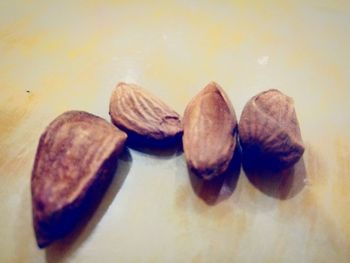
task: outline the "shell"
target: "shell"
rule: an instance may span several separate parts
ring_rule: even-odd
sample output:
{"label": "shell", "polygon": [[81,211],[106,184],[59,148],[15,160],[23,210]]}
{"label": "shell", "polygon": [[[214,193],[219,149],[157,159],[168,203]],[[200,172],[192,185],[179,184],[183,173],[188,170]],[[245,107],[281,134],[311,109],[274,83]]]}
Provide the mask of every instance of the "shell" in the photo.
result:
{"label": "shell", "polygon": [[161,100],[135,84],[128,84],[121,82],[116,87],[112,94],[110,101],[110,108],[109,112],[113,123],[118,127],[128,133],[130,139],[152,140],[152,142],[158,141],[165,141],[181,134],[182,132],[182,128],[180,115],[173,110]]}
{"label": "shell", "polygon": [[31,180],[32,203],[34,228],[38,245],[41,248],[64,236],[76,226],[92,201],[104,191],[108,184],[116,167],[118,154],[122,151],[127,135],[110,124],[103,119],[85,112],[75,111],[69,111],[59,116],[49,125],[41,136],[37,150]]}
{"label": "shell", "polygon": [[267,165],[271,165],[276,168],[285,168],[291,166],[297,162],[303,154],[304,150],[301,134],[292,98],[285,95],[277,89],[271,89],[258,94],[249,100],[245,106],[242,113],[239,124],[239,136],[243,154],[246,154],[250,159]]}
{"label": "shell", "polygon": [[197,175],[206,180],[210,180],[226,171],[231,160],[236,146],[236,141],[237,119],[232,105],[224,91],[217,83],[211,82],[190,102],[185,111],[183,121],[184,128],[183,143],[184,151],[187,163],[190,169]]}

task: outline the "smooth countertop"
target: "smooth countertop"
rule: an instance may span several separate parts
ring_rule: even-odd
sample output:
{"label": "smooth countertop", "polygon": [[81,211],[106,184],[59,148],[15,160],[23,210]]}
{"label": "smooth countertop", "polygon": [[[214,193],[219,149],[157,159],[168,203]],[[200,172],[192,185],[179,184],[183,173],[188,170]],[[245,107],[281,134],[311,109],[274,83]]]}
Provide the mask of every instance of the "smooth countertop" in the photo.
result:
{"label": "smooth countertop", "polygon": [[[1,1],[0,7],[0,262],[265,262],[349,262],[350,256],[350,6],[348,1],[226,1],[158,1],[154,2],[114,1],[88,1]],[[35,243],[31,217],[30,176],[39,137],[47,125],[57,116],[68,109],[85,110],[109,120],[108,109],[110,95],[117,82],[122,81],[137,83],[158,96],[182,114],[188,102],[211,80],[218,82],[226,91],[232,102],[238,117],[249,98],[261,91],[274,87],[293,97],[306,149],[304,156],[292,172],[278,177],[247,175],[242,169],[228,177],[223,184],[219,183],[206,184],[189,175],[181,150],[156,151],[152,149],[128,149],[123,153],[114,179],[98,208],[79,228],[66,238],[45,250],[39,250]]]}

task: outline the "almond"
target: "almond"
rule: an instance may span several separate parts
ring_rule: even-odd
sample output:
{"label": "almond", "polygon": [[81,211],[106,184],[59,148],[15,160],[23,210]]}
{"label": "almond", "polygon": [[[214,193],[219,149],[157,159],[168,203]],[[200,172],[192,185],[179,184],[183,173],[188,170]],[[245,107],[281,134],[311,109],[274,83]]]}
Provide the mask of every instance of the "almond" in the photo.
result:
{"label": "almond", "polygon": [[117,156],[122,151],[127,135],[101,118],[85,112],[75,111],[69,111],[59,116],[49,125],[41,136],[37,150],[31,180],[33,219],[34,228],[38,245],[41,249],[56,240],[63,237],[77,225],[92,201],[103,193],[111,179],[117,163]]}
{"label": "almond", "polygon": [[179,115],[161,100],[138,86],[134,84],[119,83],[113,92],[110,101],[110,107],[109,111],[113,124],[128,133],[130,139],[138,141],[164,142],[177,136],[182,133],[181,119]]}
{"label": "almond", "polygon": [[294,107],[294,103],[292,98],[275,89],[271,89],[260,93],[249,100],[245,106],[242,113],[239,124],[239,133],[240,141],[244,158],[251,162],[250,166],[255,165],[263,166],[280,169],[290,167],[298,161],[304,152],[304,148],[298,121]]}
{"label": "almond", "polygon": [[211,82],[190,102],[185,111],[183,121],[184,128],[183,143],[184,151],[187,163],[192,172],[206,180],[210,180],[226,171],[231,160],[236,146],[236,140],[237,122],[234,110],[230,101],[222,88],[214,82]]}

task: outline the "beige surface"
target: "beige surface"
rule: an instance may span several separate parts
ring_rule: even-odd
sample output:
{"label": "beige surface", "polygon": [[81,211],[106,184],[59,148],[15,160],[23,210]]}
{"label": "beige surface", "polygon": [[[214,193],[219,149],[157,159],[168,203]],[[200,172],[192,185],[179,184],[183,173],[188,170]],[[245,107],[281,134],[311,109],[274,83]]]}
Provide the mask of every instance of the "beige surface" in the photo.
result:
{"label": "beige surface", "polygon": [[[211,3],[203,1],[185,1],[152,4],[109,1],[99,5],[96,1],[82,1],[76,4],[23,1],[0,1],[0,262],[349,262],[350,256],[350,54],[350,7],[347,1],[315,1],[305,1],[245,3],[246,1]],[[217,194],[217,187],[202,186],[195,178],[189,177],[183,155],[176,151],[164,153],[160,156],[147,152],[131,150],[123,155],[117,175],[98,209],[91,219],[69,237],[46,250],[39,250],[36,246],[31,224],[30,175],[38,138],[45,127],[54,117],[68,109],[86,110],[108,119],[108,100],[114,85],[121,80],[139,83],[166,101],[181,113],[190,99],[210,80],[215,80],[225,88],[239,116],[246,101],[258,92],[271,87],[278,88],[294,98],[306,148],[303,161],[297,165],[294,174],[285,176],[283,180],[258,180],[253,176],[247,177],[243,171]]]}

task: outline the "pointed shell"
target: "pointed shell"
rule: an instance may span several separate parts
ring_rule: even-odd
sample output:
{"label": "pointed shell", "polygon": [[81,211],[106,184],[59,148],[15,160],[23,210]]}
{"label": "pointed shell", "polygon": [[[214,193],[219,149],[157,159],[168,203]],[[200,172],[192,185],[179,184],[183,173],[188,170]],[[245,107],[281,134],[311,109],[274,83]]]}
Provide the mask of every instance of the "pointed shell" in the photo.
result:
{"label": "pointed shell", "polygon": [[239,124],[239,136],[243,152],[261,162],[268,162],[268,165],[272,165],[276,167],[284,168],[292,165],[298,161],[304,152],[304,148],[300,130],[292,98],[285,95],[276,89],[272,89],[261,93],[251,98],[245,106],[242,113]]}
{"label": "pointed shell", "polygon": [[231,160],[236,146],[236,136],[237,122],[234,110],[227,96],[221,87],[214,82],[211,82],[190,102],[185,111],[183,121],[184,128],[183,143],[185,156],[189,167],[195,174],[207,180],[211,179],[221,174],[226,171]]}
{"label": "pointed shell", "polygon": [[156,141],[163,141],[177,136],[182,133],[181,119],[179,115],[161,100],[138,86],[134,84],[119,83],[113,92],[110,101],[110,110],[109,112],[113,123],[121,129],[127,132],[129,136]]}
{"label": "pointed shell", "polygon": [[48,245],[56,239],[63,237],[78,223],[82,215],[97,195],[108,185],[117,162],[117,155],[122,151],[127,135],[101,118],[85,112],[75,111],[69,111],[56,118],[47,128],[40,138],[33,169],[31,181],[33,220],[38,246],[42,248]]}

